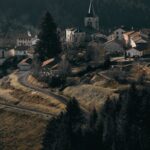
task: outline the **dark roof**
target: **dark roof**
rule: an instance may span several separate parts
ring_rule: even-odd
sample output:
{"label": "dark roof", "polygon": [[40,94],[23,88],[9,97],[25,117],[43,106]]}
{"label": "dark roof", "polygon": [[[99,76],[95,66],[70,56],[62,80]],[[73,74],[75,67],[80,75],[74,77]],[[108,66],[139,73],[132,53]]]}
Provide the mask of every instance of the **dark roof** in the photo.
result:
{"label": "dark roof", "polygon": [[30,47],[27,46],[19,46],[14,49],[18,51],[26,50]]}
{"label": "dark roof", "polygon": [[32,59],[30,58],[25,58],[27,59],[23,59],[19,64],[26,65],[31,65],[32,63]]}

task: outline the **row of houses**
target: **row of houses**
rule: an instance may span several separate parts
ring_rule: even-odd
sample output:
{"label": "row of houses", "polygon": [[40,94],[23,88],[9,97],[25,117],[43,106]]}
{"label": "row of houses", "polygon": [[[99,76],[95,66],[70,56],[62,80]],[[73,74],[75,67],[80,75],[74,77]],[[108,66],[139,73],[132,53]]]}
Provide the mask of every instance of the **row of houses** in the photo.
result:
{"label": "row of houses", "polygon": [[[91,41],[95,41],[100,43],[103,44],[105,51],[106,54],[115,54],[122,55],[126,52],[127,52],[127,56],[133,57],[134,56],[138,56],[140,57],[145,54],[149,54],[150,53],[150,49],[149,45],[150,41],[149,37],[150,30],[148,30],[149,32],[146,34],[145,34],[141,31],[126,31],[123,29],[120,28],[116,30],[110,35],[105,35],[99,32],[91,34],[91,39],[92,40],[88,41],[87,46]],[[86,33],[84,32],[79,32],[81,31],[74,28],[70,29],[67,29],[66,32],[66,42],[73,45],[79,45],[84,42],[86,41]]]}
{"label": "row of houses", "polygon": [[[144,55],[144,54],[148,54],[150,53],[150,49],[149,45],[150,41],[150,36],[147,36],[150,34],[150,30],[147,30],[148,32],[143,33],[143,30],[139,31],[135,31],[131,30],[126,31],[120,28],[114,31],[114,36],[113,34],[111,35],[112,39],[110,39],[109,40],[110,36],[108,37],[108,41],[105,44],[105,46],[106,52],[111,54],[114,53],[122,53],[122,54],[126,53],[126,56],[131,57],[137,56],[140,57]],[[145,32],[145,29],[144,30]]]}
{"label": "row of houses", "polygon": [[7,59],[11,57],[17,56],[18,57],[25,57],[29,55],[31,56],[33,54],[33,50],[36,43],[37,43],[38,39],[36,35],[32,35],[28,30],[28,32],[19,34],[14,37],[10,37],[13,39],[11,40],[9,40],[8,37],[0,37],[0,59],[1,63],[0,63],[1,65],[3,61],[4,62]]}
{"label": "row of houses", "polygon": [[99,18],[96,14],[93,5],[93,1],[91,1],[89,7],[87,16],[84,19],[84,26],[81,30],[77,27],[69,28],[66,29],[65,34],[65,41],[67,45],[78,46],[79,46],[84,43],[85,45],[89,45],[90,42],[94,41],[103,44],[104,50],[105,50],[105,54],[109,54],[124,55],[125,52],[129,57],[137,56],[141,56],[144,54],[149,53],[150,34],[150,29],[142,29],[138,31],[133,29],[134,28],[127,28],[123,26],[117,28],[112,31],[104,32],[100,32],[99,22]]}

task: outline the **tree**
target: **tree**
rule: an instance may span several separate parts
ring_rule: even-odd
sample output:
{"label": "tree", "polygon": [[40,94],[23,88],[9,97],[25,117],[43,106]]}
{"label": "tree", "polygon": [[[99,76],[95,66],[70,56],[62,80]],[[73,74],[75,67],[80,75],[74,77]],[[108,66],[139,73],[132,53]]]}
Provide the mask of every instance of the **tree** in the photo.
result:
{"label": "tree", "polygon": [[52,118],[54,119],[50,120],[47,126],[43,139],[43,144],[42,142],[43,148],[43,150],[51,150],[49,149],[53,150],[54,147],[56,142],[55,143],[56,139],[56,130],[58,127],[58,120],[59,122],[58,118],[56,119],[57,118]]}
{"label": "tree", "polygon": [[[83,142],[82,143],[83,138],[82,135],[82,128],[85,122],[85,116],[84,116],[82,111],[77,100],[74,98],[72,98],[68,103],[66,108],[66,112],[65,117],[66,125],[68,133],[67,133],[70,137],[71,150],[78,150],[83,149],[80,147],[84,146],[82,144]],[[80,145],[78,144],[79,142],[80,144]]]}
{"label": "tree", "polygon": [[97,122],[98,116],[96,109],[94,108],[92,112],[91,113],[89,121],[89,125],[91,128],[95,128]]}
{"label": "tree", "polygon": [[44,16],[40,26],[40,31],[38,36],[39,40],[37,43],[36,48],[35,47],[36,51],[36,52],[38,55],[38,59],[41,61],[47,60],[49,58],[56,57],[60,54],[61,50],[61,46],[59,38],[57,31],[57,27],[50,13],[48,12],[46,12],[45,16]]}
{"label": "tree", "polygon": [[78,102],[75,98],[72,98],[68,103],[66,109],[66,115],[65,113],[66,120],[70,126],[71,130],[76,131],[81,128],[81,127],[84,123],[85,122],[85,118],[81,109]]}
{"label": "tree", "polygon": [[73,100],[72,98],[68,103],[66,108],[66,112],[62,113],[57,117],[49,122],[47,126],[46,131],[44,135],[43,142],[43,150],[80,150],[81,146],[81,144],[79,145],[78,143],[82,143],[82,126],[84,122],[85,119],[77,101],[74,97]]}

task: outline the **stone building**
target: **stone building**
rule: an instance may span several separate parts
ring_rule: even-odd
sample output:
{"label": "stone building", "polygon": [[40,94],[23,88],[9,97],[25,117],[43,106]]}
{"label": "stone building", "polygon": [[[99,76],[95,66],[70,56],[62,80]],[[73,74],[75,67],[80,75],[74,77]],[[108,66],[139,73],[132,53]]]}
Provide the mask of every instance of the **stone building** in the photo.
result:
{"label": "stone building", "polygon": [[86,33],[85,32],[80,30],[76,28],[68,28],[70,29],[66,29],[66,40],[67,44],[75,44],[79,45],[81,43],[85,41]]}

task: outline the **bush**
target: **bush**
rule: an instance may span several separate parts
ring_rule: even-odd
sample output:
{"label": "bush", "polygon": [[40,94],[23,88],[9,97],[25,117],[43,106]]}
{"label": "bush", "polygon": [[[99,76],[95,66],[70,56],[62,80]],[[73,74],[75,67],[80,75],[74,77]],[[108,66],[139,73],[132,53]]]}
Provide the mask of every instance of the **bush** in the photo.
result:
{"label": "bush", "polygon": [[59,87],[63,86],[66,82],[66,77],[61,75],[57,76],[48,77],[47,80],[48,85],[54,88],[55,87]]}

